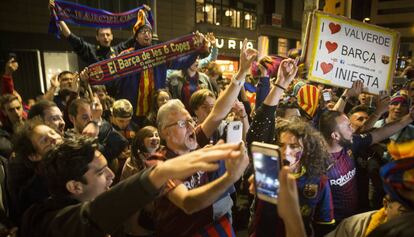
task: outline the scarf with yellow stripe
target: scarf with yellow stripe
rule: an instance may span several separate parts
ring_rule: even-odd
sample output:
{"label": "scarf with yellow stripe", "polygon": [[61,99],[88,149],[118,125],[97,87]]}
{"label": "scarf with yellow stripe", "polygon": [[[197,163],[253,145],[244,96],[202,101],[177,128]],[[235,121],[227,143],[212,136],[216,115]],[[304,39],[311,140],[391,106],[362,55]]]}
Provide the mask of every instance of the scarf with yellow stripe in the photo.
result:
{"label": "scarf with yellow stripe", "polygon": [[145,116],[149,111],[151,107],[151,99],[155,89],[154,78],[154,73],[152,68],[148,69],[144,69],[140,74],[138,90],[137,97],[136,111],[135,114],[137,117],[141,116]]}

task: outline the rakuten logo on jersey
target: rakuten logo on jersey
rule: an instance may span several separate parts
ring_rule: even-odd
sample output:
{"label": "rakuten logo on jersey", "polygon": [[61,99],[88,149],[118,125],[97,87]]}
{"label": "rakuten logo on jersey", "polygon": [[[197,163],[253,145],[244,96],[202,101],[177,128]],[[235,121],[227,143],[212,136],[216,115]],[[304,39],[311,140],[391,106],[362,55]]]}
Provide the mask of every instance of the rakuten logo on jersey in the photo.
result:
{"label": "rakuten logo on jersey", "polygon": [[356,171],[356,168],[352,169],[354,170],[350,170],[347,174],[341,176],[337,179],[330,179],[330,185],[335,185],[342,186],[349,182],[355,175]]}

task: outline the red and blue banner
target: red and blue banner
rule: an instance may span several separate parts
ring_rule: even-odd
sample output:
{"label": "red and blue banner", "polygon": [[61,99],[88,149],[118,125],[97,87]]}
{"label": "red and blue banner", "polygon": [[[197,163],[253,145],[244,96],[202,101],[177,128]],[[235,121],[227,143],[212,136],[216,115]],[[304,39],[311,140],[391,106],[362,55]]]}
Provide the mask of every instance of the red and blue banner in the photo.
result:
{"label": "red and blue banner", "polygon": [[[64,21],[67,23],[75,24],[83,26],[91,27],[104,28],[123,28],[128,27],[136,23],[137,19],[137,14],[139,10],[144,8],[143,6],[130,10],[126,12],[118,13],[114,13],[99,9],[93,8],[75,3],[58,0],[55,0],[53,9],[51,9],[51,18],[49,26],[49,33],[52,33],[58,35],[59,32],[58,21]],[[152,17],[151,12],[147,12],[149,22],[153,25],[153,21]]]}
{"label": "red and blue banner", "polygon": [[103,84],[118,78],[122,78],[128,75],[136,73],[146,69],[152,68],[156,66],[197,51],[204,50],[204,43],[198,39],[198,37],[194,34],[181,37],[164,43],[137,50],[120,56],[95,63],[87,67],[87,73],[90,84]]}

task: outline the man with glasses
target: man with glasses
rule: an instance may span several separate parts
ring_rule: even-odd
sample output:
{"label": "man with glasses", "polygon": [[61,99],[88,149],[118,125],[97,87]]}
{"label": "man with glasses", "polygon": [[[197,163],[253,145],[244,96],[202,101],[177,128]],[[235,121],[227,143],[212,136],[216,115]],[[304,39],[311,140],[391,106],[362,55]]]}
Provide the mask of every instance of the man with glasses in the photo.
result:
{"label": "man with glasses", "polygon": [[[199,53],[194,53],[183,57],[179,57],[175,60],[146,69],[138,73],[110,82],[106,84],[109,94],[116,99],[127,99],[133,104],[133,120],[139,127],[143,127],[146,116],[150,110],[151,106],[151,99],[156,90],[163,88],[165,88],[166,75],[167,69],[184,69],[188,68],[193,64]],[[133,32],[135,41],[133,47],[124,51],[120,54],[123,54],[142,49],[152,45],[152,27],[147,17],[146,11],[140,10],[138,13],[137,23],[133,26]],[[200,37],[202,42],[204,41],[204,37],[199,34],[198,37]]]}
{"label": "man with glasses", "polygon": [[[180,180],[170,180],[166,185],[163,196],[155,201],[156,209],[154,213],[156,236],[192,236],[198,234],[202,236],[212,229],[221,229],[228,236],[235,236],[230,222],[232,201],[227,190],[240,178],[248,164],[248,155],[243,155],[240,159],[225,163],[227,171],[221,176],[214,180],[209,179],[208,173],[198,172],[189,178]],[[230,111],[232,106],[238,95],[251,64],[257,54],[256,50],[246,48],[247,43],[245,39],[240,56],[240,68],[229,87],[220,96],[205,120],[197,125],[181,101],[174,99],[169,101],[159,109],[157,119],[158,130],[161,138],[165,141],[166,146],[162,153],[154,158],[165,160],[172,159],[180,155],[186,154],[195,149],[209,144],[211,137],[221,122]]]}

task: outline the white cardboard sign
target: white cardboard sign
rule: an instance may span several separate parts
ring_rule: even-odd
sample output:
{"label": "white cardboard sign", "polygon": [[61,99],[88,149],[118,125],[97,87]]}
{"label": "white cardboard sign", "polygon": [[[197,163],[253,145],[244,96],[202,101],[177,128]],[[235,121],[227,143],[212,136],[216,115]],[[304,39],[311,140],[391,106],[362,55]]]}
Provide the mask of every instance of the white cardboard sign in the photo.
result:
{"label": "white cardboard sign", "polygon": [[395,31],[370,24],[365,23],[339,16],[335,16],[317,11],[313,14],[310,32],[307,44],[306,61],[309,68],[309,72],[308,79],[324,84],[347,88],[352,86],[353,81],[362,80],[364,85],[364,91],[374,94],[378,94],[382,90],[388,90],[391,88],[399,44],[399,33]]}

